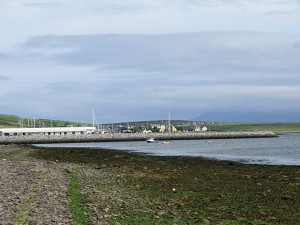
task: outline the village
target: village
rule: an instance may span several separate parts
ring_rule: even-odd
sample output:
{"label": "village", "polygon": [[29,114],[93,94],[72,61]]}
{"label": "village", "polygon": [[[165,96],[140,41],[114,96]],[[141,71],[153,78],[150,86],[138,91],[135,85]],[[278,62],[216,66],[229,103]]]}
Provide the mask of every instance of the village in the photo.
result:
{"label": "village", "polygon": [[18,127],[0,128],[0,136],[17,136],[40,135],[44,135],[49,136],[56,135],[73,135],[96,134],[119,133],[166,133],[189,132],[203,132],[210,131],[210,127],[211,123],[206,124],[202,122],[186,121],[177,121],[162,121],[140,122],[134,122],[130,123],[128,122],[112,124],[98,124],[93,121],[93,124],[72,124],[66,123],[62,125],[54,124],[52,123],[47,125],[46,123],[38,121],[38,123],[30,123],[26,124],[19,122]]}

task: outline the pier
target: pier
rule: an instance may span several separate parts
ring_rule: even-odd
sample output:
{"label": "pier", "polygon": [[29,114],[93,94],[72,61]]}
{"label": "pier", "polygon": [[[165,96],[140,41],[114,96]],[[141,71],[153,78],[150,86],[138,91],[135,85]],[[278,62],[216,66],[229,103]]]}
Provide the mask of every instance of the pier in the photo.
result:
{"label": "pier", "polygon": [[62,143],[99,142],[106,142],[129,141],[145,141],[149,138],[153,138],[157,140],[181,140],[204,139],[216,139],[239,138],[267,138],[278,137],[275,133],[271,131],[261,131],[257,132],[193,132],[171,133],[149,133],[145,134],[141,133],[130,133],[122,134],[124,133],[102,134],[91,134],[69,135],[40,135],[18,136],[0,136],[0,144],[31,144],[54,143]]}

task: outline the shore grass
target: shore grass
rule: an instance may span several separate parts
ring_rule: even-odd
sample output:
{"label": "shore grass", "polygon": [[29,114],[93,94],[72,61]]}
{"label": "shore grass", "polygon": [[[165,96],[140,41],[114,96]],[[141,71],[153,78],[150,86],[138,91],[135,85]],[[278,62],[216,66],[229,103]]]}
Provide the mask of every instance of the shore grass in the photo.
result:
{"label": "shore grass", "polygon": [[86,225],[90,224],[90,221],[87,215],[85,207],[86,203],[84,196],[83,197],[80,191],[81,191],[81,183],[77,176],[81,169],[82,168],[78,167],[72,171],[68,174],[70,181],[70,185],[67,191],[67,194],[70,201],[70,206],[74,221],[75,221],[75,225]]}
{"label": "shore grass", "polygon": [[30,155],[47,160],[77,164],[83,168],[78,174],[80,182],[81,191],[88,198],[85,204],[90,206],[87,213],[94,214],[113,224],[211,224],[300,224],[300,166],[280,166],[248,165],[231,162],[210,160],[196,157],[162,157],[131,153],[124,151],[111,150],[48,148],[35,148]]}

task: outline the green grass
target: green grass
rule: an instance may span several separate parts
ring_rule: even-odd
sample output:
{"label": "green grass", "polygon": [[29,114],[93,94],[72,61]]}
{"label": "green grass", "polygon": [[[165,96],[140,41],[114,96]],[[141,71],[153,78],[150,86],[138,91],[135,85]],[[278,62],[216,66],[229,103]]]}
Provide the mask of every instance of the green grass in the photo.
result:
{"label": "green grass", "polygon": [[0,114],[0,126],[3,127],[17,127],[18,119],[20,119],[16,116],[12,115],[8,115]]}
{"label": "green grass", "polygon": [[30,225],[34,223],[29,219],[30,207],[31,204],[34,200],[36,192],[37,191],[33,190],[27,194],[23,200],[22,198],[21,204],[20,202],[17,206],[18,212],[14,214],[13,218],[14,218],[15,223],[19,225]]}
{"label": "green grass", "polygon": [[[52,127],[50,126],[57,127],[64,127],[68,125],[78,126],[81,125],[80,123],[68,121],[60,120],[42,119],[35,119],[35,122],[36,126],[42,126]],[[7,128],[14,127],[18,127],[18,123],[21,118],[17,116],[12,115],[8,115],[0,114],[0,128]],[[28,127],[28,118],[23,118],[23,122],[25,127]],[[90,125],[92,124],[88,124],[86,125]]]}
{"label": "green grass", "polygon": [[79,167],[72,171],[69,175],[70,181],[70,185],[67,191],[67,194],[70,201],[70,206],[74,221],[75,221],[75,225],[86,225],[90,224],[90,221],[85,209],[86,202],[80,191],[81,189],[81,185],[80,181],[77,176],[77,174],[81,171]]}
{"label": "green grass", "polygon": [[212,131],[224,132],[235,131],[271,131],[281,133],[296,132],[300,132],[300,122],[286,123],[227,123],[223,122],[225,123],[218,123],[214,124],[210,127]]}

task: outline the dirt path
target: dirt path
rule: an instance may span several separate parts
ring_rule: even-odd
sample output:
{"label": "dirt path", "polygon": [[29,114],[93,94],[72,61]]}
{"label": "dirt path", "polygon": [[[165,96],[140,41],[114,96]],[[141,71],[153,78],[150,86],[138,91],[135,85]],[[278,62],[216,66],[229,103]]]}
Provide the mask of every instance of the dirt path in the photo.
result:
{"label": "dirt path", "polygon": [[68,185],[68,180],[66,174],[70,165],[54,163],[30,158],[26,155],[26,149],[22,150],[12,146],[0,146],[0,220],[2,225],[17,224],[35,224],[39,225],[60,224],[66,225],[70,224],[74,224],[71,213],[68,206],[69,202],[66,193]]}

